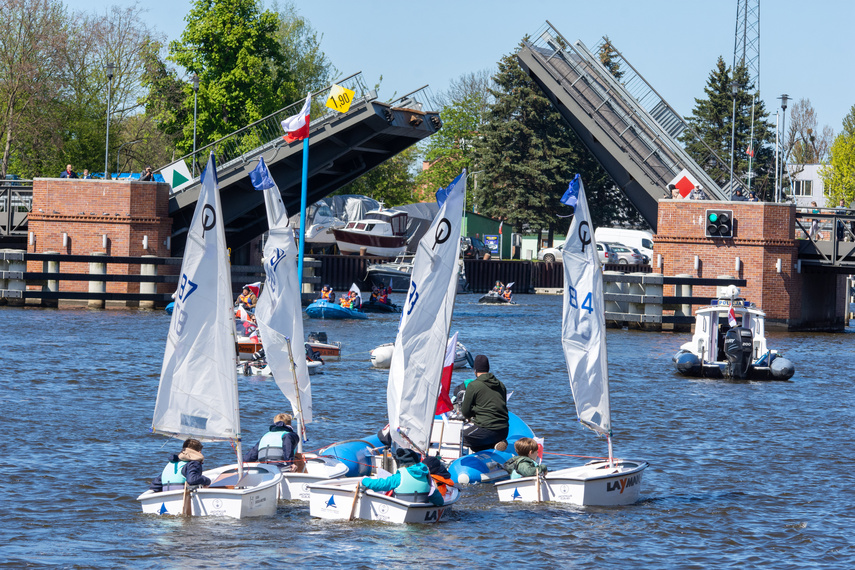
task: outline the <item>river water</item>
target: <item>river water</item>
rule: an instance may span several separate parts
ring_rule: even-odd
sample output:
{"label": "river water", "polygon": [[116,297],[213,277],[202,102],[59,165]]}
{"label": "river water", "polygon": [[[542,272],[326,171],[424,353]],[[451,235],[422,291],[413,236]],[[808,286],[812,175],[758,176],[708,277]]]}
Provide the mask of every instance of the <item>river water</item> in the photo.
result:
{"label": "river water", "polygon": [[[615,455],[648,460],[639,504],[618,508],[581,508],[551,504],[500,504],[491,486],[469,486],[448,523],[434,526],[323,522],[310,517],[306,503],[280,504],[276,517],[240,520],[167,518],[142,514],[136,498],[181,444],[149,433],[169,317],[162,311],[64,310],[0,307],[4,343],[0,430],[2,434],[2,525],[0,529],[0,567],[131,568],[333,566],[368,568],[434,565],[491,568],[519,565],[591,568],[642,567],[705,568],[713,567],[842,568],[855,566],[853,478],[853,334],[770,333],[769,346],[783,351],[796,365],[796,376],[789,382],[732,382],[683,378],[674,373],[670,357],[689,334],[608,330]],[[471,352],[488,354],[494,373],[514,392],[508,405],[545,439],[546,452],[603,456],[606,444],[576,422],[559,338],[561,297],[518,295],[519,306],[478,306],[476,295],[462,295],[457,300],[452,328]],[[369,321],[305,321],[306,331],[323,330],[344,344],[342,362],[328,362],[322,375],[312,376],[316,422],[308,426],[308,451],[334,441],[368,435],[385,423],[386,373],[371,369],[368,350],[395,337],[398,315],[372,315]],[[275,413],[290,409],[272,381],[240,376],[242,430],[248,446],[258,439]],[[207,443],[204,451],[209,468],[235,460],[227,443]],[[575,465],[581,460],[546,454],[551,468]]]}

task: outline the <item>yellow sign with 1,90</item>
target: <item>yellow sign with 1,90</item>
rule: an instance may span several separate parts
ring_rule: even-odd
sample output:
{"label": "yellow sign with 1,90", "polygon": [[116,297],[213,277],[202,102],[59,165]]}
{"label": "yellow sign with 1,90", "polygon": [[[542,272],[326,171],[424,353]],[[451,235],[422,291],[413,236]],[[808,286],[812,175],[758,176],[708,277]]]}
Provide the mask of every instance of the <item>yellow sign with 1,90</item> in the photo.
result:
{"label": "yellow sign with 1,90", "polygon": [[351,90],[343,87],[337,84],[334,84],[331,89],[329,97],[326,102],[326,106],[334,110],[344,113],[348,111],[353,99],[355,93]]}

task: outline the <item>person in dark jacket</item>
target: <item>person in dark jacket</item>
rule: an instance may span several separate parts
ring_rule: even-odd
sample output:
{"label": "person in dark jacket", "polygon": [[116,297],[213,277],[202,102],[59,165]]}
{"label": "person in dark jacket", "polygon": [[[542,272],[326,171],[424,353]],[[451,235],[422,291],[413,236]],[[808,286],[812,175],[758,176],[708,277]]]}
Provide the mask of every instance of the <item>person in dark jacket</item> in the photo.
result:
{"label": "person in dark jacket", "polygon": [[509,420],[507,404],[507,392],[505,386],[491,372],[488,358],[484,355],[479,355],[474,358],[475,379],[468,384],[460,409],[461,414],[471,423],[464,426],[462,433],[463,437],[463,444],[469,447],[471,451],[476,452],[494,447],[503,451],[507,446],[506,440],[509,429]]}
{"label": "person in dark jacket", "polygon": [[191,486],[207,486],[211,485],[211,480],[202,474],[204,457],[201,452],[203,446],[200,441],[193,439],[188,439],[184,442],[182,450],[179,454],[175,454],[165,467],[161,475],[151,481],[150,487],[153,491],[158,492],[184,489],[185,482]]}
{"label": "person in dark jacket", "polygon": [[[294,452],[299,441],[299,435],[293,431],[291,426],[292,418],[291,414],[281,413],[274,416],[274,424],[270,426],[269,430],[259,441],[256,445],[245,453],[243,458],[243,462],[290,462],[294,460]],[[292,464],[289,469],[295,470],[296,466]]]}
{"label": "person in dark jacket", "polygon": [[78,177],[76,173],[72,169],[72,165],[68,163],[65,170],[60,174],[60,178],[77,179]]}

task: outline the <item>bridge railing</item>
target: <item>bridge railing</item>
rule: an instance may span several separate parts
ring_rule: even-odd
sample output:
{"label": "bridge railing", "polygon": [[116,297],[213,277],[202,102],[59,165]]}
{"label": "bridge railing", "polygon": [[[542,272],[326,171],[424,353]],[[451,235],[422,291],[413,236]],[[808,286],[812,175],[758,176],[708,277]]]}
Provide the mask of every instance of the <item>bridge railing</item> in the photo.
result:
{"label": "bridge railing", "polygon": [[24,236],[27,232],[27,223],[29,214],[32,209],[33,189],[32,180],[0,180],[0,236],[5,237]]}
{"label": "bridge railing", "polygon": [[795,217],[795,239],[799,241],[799,258],[803,261],[816,261],[819,265],[836,266],[846,266],[855,267],[855,210],[841,210],[829,208],[809,208],[797,210]]}

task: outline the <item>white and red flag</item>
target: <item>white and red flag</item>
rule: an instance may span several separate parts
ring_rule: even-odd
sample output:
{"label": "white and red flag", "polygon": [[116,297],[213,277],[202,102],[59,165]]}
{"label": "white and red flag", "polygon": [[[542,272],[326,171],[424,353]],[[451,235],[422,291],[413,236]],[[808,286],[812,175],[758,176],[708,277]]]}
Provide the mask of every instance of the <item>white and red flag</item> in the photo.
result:
{"label": "white and red flag", "polygon": [[728,318],[729,326],[732,327],[736,327],[737,325],[737,321],[735,312],[732,306],[731,306],[728,313]]}
{"label": "white and red flag", "polygon": [[442,414],[453,409],[449,394],[450,390],[450,386],[454,364],[458,334],[456,331],[453,336],[448,340],[442,373],[440,390],[435,413]]}
{"label": "white and red flag", "polygon": [[749,145],[746,150],[746,154],[751,157],[753,157],[755,156],[755,152],[752,144],[749,144]]}
{"label": "white and red flag", "polygon": [[298,114],[287,118],[280,123],[287,134],[283,137],[287,143],[305,139],[309,137],[310,119],[311,94],[308,94],[303,107]]}

